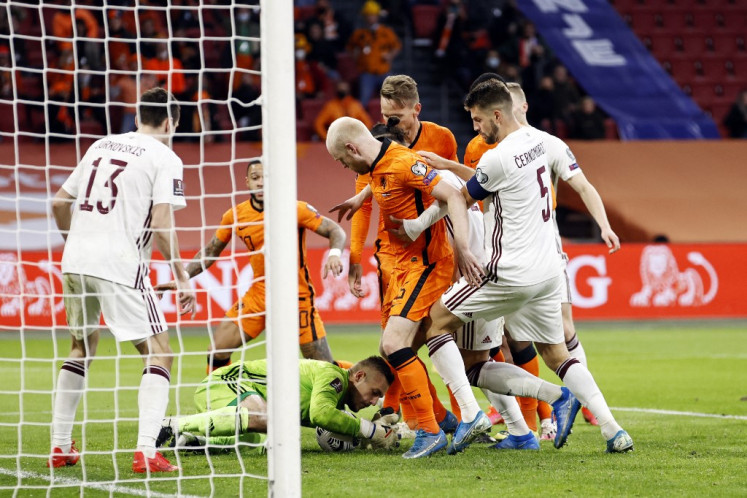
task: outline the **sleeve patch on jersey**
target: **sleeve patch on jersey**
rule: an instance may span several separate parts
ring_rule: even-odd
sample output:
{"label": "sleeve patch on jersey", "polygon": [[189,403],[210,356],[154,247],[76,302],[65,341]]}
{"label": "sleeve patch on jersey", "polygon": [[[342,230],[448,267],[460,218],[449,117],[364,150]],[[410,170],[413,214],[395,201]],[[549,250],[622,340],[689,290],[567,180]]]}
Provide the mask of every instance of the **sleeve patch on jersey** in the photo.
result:
{"label": "sleeve patch on jersey", "polygon": [[479,184],[483,185],[488,182],[489,179],[487,174],[484,173],[481,168],[477,168],[475,173],[475,177]]}
{"label": "sleeve patch on jersey", "polygon": [[566,148],[566,153],[571,160],[575,162],[576,162],[576,159],[574,155],[570,149],[571,148]]}
{"label": "sleeve patch on jersey", "polygon": [[184,196],[184,183],[182,179],[174,179],[173,182],[173,195],[178,196]]}
{"label": "sleeve patch on jersey", "polygon": [[338,394],[342,392],[343,388],[342,382],[338,377],[330,382],[330,386],[333,387]]}
{"label": "sleeve patch on jersey", "polygon": [[318,210],[311,205],[307,203],[306,205],[308,209],[314,213],[318,216],[319,216]]}
{"label": "sleeve patch on jersey", "polygon": [[435,170],[431,170],[428,174],[423,180],[423,184],[426,185],[430,185],[430,184],[433,180],[435,178],[438,176],[438,172]]}
{"label": "sleeve patch on jersey", "polygon": [[573,171],[579,168],[579,165],[575,162],[569,166],[570,171]]}
{"label": "sleeve patch on jersey", "polygon": [[427,165],[420,161],[416,161],[416,162],[411,168],[412,173],[417,176],[424,176],[427,170]]}

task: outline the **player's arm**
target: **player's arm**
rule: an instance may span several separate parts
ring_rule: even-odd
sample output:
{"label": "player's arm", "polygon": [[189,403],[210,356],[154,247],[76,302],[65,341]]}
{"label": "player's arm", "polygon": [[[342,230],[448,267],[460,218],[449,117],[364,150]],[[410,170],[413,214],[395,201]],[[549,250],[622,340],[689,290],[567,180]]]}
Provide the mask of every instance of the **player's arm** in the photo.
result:
{"label": "player's arm", "polygon": [[151,227],[156,245],[164,258],[170,265],[176,283],[180,313],[184,314],[195,310],[195,295],[189,283],[189,276],[185,270],[179,257],[179,248],[175,229],[172,204],[167,203],[160,203],[153,206],[152,211],[152,223]]}
{"label": "player's arm", "polygon": [[467,216],[467,205],[461,192],[446,182],[441,180],[432,190],[431,195],[442,203],[448,205],[448,213],[452,223],[454,244],[456,249],[456,256],[459,267],[461,273],[471,285],[478,285],[484,277],[482,266],[469,249],[469,224]]}
{"label": "player's arm", "polygon": [[221,240],[214,235],[209,243],[196,254],[187,266],[186,270],[190,278],[192,278],[204,271],[213,265],[227,245],[228,243]]}
{"label": "player's arm", "polygon": [[52,202],[52,211],[57,226],[64,240],[66,240],[70,228],[72,217],[72,211],[73,203],[75,198],[64,189],[60,188],[55,195]]}
{"label": "player's arm", "polygon": [[426,151],[417,151],[426,161],[428,165],[435,169],[442,170],[449,170],[465,181],[469,180],[474,175],[475,170],[458,162],[444,158],[434,153]]}
{"label": "player's arm", "polygon": [[601,230],[601,236],[608,247],[610,254],[614,253],[620,249],[620,242],[618,237],[611,228],[601,197],[596,189],[581,172],[568,179],[567,182],[578,194]]}
{"label": "player's arm", "polygon": [[321,223],[315,232],[329,240],[329,249],[326,262],[323,271],[323,278],[327,277],[329,271],[336,277],[340,275],[343,269],[343,265],[341,259],[342,250],[346,240],[346,234],[342,227],[327,217],[322,217]]}

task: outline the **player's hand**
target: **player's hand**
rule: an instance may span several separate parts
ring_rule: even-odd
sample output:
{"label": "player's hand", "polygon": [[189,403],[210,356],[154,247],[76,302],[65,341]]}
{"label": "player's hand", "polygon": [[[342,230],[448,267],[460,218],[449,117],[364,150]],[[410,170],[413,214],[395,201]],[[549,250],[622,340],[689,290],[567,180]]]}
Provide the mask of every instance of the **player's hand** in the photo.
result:
{"label": "player's hand", "polygon": [[603,240],[606,244],[609,249],[609,253],[612,254],[616,252],[620,249],[620,242],[618,236],[610,229],[606,229],[601,231],[601,236]]}
{"label": "player's hand", "polygon": [[353,216],[362,206],[366,198],[359,195],[357,195],[350,198],[344,202],[335,206],[328,211],[331,213],[337,211],[337,222],[339,223],[347,212],[346,220],[350,220]]}
{"label": "player's hand", "polygon": [[410,237],[404,227],[404,220],[400,219],[390,216],[390,220],[395,226],[395,228],[391,228],[387,230],[389,234],[395,237],[403,242],[407,244],[411,243],[415,240]]}
{"label": "player's hand", "polygon": [[419,155],[421,155],[429,166],[435,169],[442,170],[449,170],[449,161],[434,153],[429,151],[417,151]]}
{"label": "player's hand", "polygon": [[176,286],[178,309],[180,315],[184,315],[191,312],[192,314],[192,318],[194,318],[196,311],[196,297],[194,291],[190,285],[188,278],[186,280],[178,279],[175,282]]}
{"label": "player's hand", "polygon": [[349,266],[348,281],[351,293],[357,298],[361,298],[365,296],[362,286],[362,265],[359,263],[351,263]]}
{"label": "player's hand", "polygon": [[326,279],[327,275],[331,272],[334,277],[338,276],[342,273],[343,269],[343,265],[340,256],[333,255],[328,257],[324,266],[323,273],[323,278]]}
{"label": "player's hand", "polygon": [[456,252],[457,262],[461,275],[463,276],[469,285],[474,287],[480,285],[485,276],[483,268],[480,263],[470,250],[465,248]]}
{"label": "player's hand", "polygon": [[154,286],[154,290],[159,300],[162,298],[163,294],[167,291],[173,291],[177,289],[176,283],[175,281],[171,281],[166,283]]}
{"label": "player's hand", "polygon": [[370,439],[371,446],[375,449],[384,449],[391,450],[399,447],[400,443],[401,435],[397,433],[394,429],[388,426],[379,424],[374,424],[375,429],[373,435]]}

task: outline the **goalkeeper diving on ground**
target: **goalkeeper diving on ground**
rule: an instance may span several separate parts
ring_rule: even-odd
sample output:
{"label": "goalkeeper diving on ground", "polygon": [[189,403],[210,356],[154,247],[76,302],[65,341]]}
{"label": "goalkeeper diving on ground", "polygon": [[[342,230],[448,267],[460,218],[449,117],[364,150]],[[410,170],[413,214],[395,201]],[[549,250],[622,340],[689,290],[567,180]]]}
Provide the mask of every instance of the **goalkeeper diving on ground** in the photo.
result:
{"label": "goalkeeper diving on ground", "polygon": [[[242,443],[257,445],[267,430],[267,360],[252,360],[221,367],[208,375],[196,389],[194,398],[198,414],[164,419],[156,445],[163,446],[169,444],[179,449],[199,447],[224,447]],[[377,448],[391,449],[398,446],[399,436],[390,427],[363,419],[351,417],[343,411],[346,406],[354,412],[377,403],[394,379],[388,364],[380,356],[372,356],[354,364],[348,371],[325,361],[303,359],[299,361],[300,381],[300,422],[303,427],[319,427],[338,434],[360,438]]]}

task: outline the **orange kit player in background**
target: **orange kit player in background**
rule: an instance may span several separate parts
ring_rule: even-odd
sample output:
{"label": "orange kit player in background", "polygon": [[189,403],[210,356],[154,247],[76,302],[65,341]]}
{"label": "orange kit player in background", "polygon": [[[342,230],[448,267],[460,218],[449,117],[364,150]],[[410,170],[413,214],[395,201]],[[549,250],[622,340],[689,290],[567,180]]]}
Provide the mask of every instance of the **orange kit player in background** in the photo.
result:
{"label": "orange kit player in background", "polygon": [[[439,290],[445,290],[450,285],[454,268],[453,252],[448,242],[444,224],[440,221],[410,244],[405,244],[397,239],[389,239],[395,262],[383,303],[390,303],[388,318],[382,335],[381,348],[391,367],[395,370],[412,406],[415,410],[419,427],[413,445],[403,456],[407,458],[417,458],[429,455],[446,447],[446,436],[437,423],[433,411],[426,370],[413,349],[413,343],[430,308],[437,298]],[[337,120],[330,126],[326,144],[330,155],[344,166],[361,175],[370,173],[370,188],[385,218],[385,228],[397,228],[390,218],[414,218],[437,199],[447,205],[452,220],[459,268],[466,273],[471,282],[478,283],[482,277],[481,266],[469,249],[466,204],[459,197],[457,190],[441,180],[437,172],[427,167],[420,156],[403,146],[386,139],[382,143],[375,139],[361,121],[345,117]],[[439,343],[438,356],[431,357],[439,372],[451,372],[454,368],[464,370],[464,365],[450,335],[438,338],[447,343],[451,339],[452,348]],[[486,417],[478,407],[471,415],[473,421]]]}
{"label": "orange kit player in background", "polygon": [[[265,308],[264,255],[262,251],[264,242],[263,166],[259,160],[253,160],[247,167],[246,185],[251,192],[250,199],[225,212],[219,228],[208,245],[196,254],[185,270],[191,278],[210,267],[229,243],[234,231],[250,252],[250,262],[254,275],[254,281],[247,293],[226,312],[226,318],[215,331],[209,349],[208,360],[208,372],[230,363],[232,352],[250,340],[256,338],[265,328]],[[340,257],[346,238],[345,232],[337,223],[321,215],[311,205],[298,200],[299,256],[299,343],[304,358],[335,362],[327,341],[324,325],[314,304],[315,292],[309,276],[305,238],[307,229],[329,239],[330,247],[324,269],[324,277],[330,272],[337,277],[342,271],[343,267]],[[157,286],[156,290],[169,290],[173,288],[173,282]],[[348,368],[350,363],[339,361],[338,366]]]}
{"label": "orange kit player in background", "polygon": [[[384,80],[380,93],[382,114],[390,126],[396,126],[404,132],[406,144],[414,151],[424,150],[431,151],[443,157],[457,161],[457,142],[450,130],[434,123],[418,120],[421,109],[416,81],[408,75],[392,75]],[[353,216],[351,227],[350,260],[348,281],[352,292],[356,297],[362,297],[361,279],[362,275],[361,257],[370,224],[372,208],[372,201],[369,197]],[[380,212],[375,251],[379,281],[379,295],[382,308],[382,330],[384,329],[389,313],[388,305],[383,298],[388,287],[395,257],[389,245],[389,235],[385,227],[384,219]],[[406,401],[399,399],[403,396],[401,383],[396,379],[387,392],[381,412],[383,415],[397,413],[401,403],[402,409],[402,419],[413,427],[416,419],[415,413]],[[429,380],[429,387],[434,403],[434,411],[440,426],[447,432],[453,432],[456,428],[457,418],[452,417],[437,398],[435,388]],[[356,194],[360,193],[370,182],[370,175],[366,174],[356,177]],[[415,343],[416,350],[425,343],[422,337],[419,343]]]}

